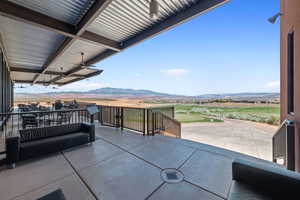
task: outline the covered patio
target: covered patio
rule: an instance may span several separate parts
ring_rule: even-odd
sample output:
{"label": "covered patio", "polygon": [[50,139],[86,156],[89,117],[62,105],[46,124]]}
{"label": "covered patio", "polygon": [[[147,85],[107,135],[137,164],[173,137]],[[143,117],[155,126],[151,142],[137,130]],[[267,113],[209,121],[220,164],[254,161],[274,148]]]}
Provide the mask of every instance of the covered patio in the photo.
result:
{"label": "covered patio", "polygon": [[[4,158],[3,164],[11,165],[13,169],[8,169],[2,164],[0,171],[0,200],[33,199],[45,200],[50,198],[64,200],[103,199],[107,200],[122,199],[228,199],[232,200],[249,199],[294,199],[299,197],[300,177],[298,173],[287,170],[284,166],[220,148],[190,141],[156,134],[166,127],[172,131],[176,127],[175,136],[180,137],[180,123],[175,123],[174,116],[166,116],[158,111],[140,110],[129,108],[102,108],[102,113],[110,113],[95,119],[96,109],[60,110],[51,112],[71,112],[68,118],[62,117],[57,121],[59,114],[45,116],[45,113],[24,113],[26,114],[42,115],[38,122],[41,126],[30,128],[19,126],[20,122],[14,120],[14,114],[25,117],[23,113],[13,113],[13,88],[16,83],[41,84],[45,86],[54,85],[61,86],[101,74],[102,70],[94,66],[104,59],[223,4],[230,0],[174,0],[170,1],[160,0],[76,0],[72,1],[60,0],[0,0],[0,70],[1,74],[0,79],[0,124],[1,136],[5,138],[6,148],[0,153]],[[273,160],[282,159],[287,168],[295,170],[295,148],[294,127],[292,122],[286,121],[278,131],[274,140]],[[7,122],[12,122],[9,130],[18,130],[6,132]],[[173,122],[166,125],[162,119]],[[124,121],[124,112],[129,120]],[[112,127],[103,127],[103,122]],[[136,113],[134,118],[130,117],[132,112]],[[130,128],[137,131],[124,130]],[[161,119],[159,124],[156,119]]]}
{"label": "covered patio", "polygon": [[[234,159],[240,158],[277,168],[282,168],[273,163],[216,147],[181,139],[158,135],[146,137],[131,131],[117,129],[109,127],[96,126],[96,141],[91,145],[84,145],[47,157],[19,163],[15,169],[0,172],[0,186],[1,199],[6,200],[15,199],[22,200],[37,199],[58,189],[62,190],[66,198],[74,200],[93,199],[121,199],[125,200],[156,199],[207,199],[212,200],[227,199],[234,190],[232,176],[232,163]],[[164,173],[165,169],[176,169],[176,174],[170,173],[165,177]]]}

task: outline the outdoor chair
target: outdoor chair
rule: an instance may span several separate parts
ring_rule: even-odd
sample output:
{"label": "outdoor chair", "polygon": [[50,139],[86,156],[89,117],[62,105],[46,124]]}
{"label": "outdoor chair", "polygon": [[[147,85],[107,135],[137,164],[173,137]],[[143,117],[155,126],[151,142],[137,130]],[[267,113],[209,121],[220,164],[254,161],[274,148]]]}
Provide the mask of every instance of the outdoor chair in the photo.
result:
{"label": "outdoor chair", "polygon": [[22,128],[24,129],[28,127],[36,127],[38,126],[38,122],[37,117],[35,114],[23,114],[22,116],[21,114],[22,122]]}
{"label": "outdoor chair", "polygon": [[300,174],[286,169],[281,166],[272,166],[265,164],[261,163],[253,162],[246,160],[237,159],[232,163],[233,183],[229,196],[228,200],[256,199],[259,200],[268,200],[299,199],[300,195]]}
{"label": "outdoor chair", "polygon": [[57,124],[70,123],[71,119],[71,118],[73,114],[72,112],[60,112],[62,113],[58,113],[57,121],[56,122]]}
{"label": "outdoor chair", "polygon": [[54,106],[55,110],[59,110],[63,108],[63,105],[61,101],[60,100],[56,100],[58,101],[55,101]]}

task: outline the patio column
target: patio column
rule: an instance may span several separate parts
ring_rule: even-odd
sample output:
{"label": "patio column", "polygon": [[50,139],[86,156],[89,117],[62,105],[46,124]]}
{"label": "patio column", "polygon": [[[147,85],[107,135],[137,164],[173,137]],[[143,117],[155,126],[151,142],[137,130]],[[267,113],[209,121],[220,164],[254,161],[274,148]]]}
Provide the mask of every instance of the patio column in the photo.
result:
{"label": "patio column", "polygon": [[281,74],[280,72],[281,80],[281,95],[280,99],[281,103],[281,121],[287,118],[287,119],[294,120],[295,124],[295,165],[296,171],[300,171],[300,106],[299,102],[300,102],[300,57],[298,56],[300,53],[300,14],[299,10],[300,6],[300,0],[281,0],[281,13],[283,14],[281,17],[281,37],[280,41],[281,49]]}

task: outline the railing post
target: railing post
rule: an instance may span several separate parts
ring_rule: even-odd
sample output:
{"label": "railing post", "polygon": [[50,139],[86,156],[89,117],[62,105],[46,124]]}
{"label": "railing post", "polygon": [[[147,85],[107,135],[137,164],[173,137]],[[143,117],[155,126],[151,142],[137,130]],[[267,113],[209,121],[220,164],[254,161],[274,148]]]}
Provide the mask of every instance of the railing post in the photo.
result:
{"label": "railing post", "polygon": [[173,106],[172,109],[172,116],[174,120],[175,118],[175,106]]}
{"label": "railing post", "polygon": [[124,126],[124,109],[122,106],[121,111],[121,130],[123,130]]}
{"label": "railing post", "polygon": [[102,124],[102,110],[101,106],[98,106],[99,111],[98,114],[98,119],[101,126]]}
{"label": "railing post", "polygon": [[91,114],[90,117],[90,123],[93,124],[94,122],[94,114]]}
{"label": "railing post", "polygon": [[152,135],[154,135],[154,130],[155,132],[154,128],[155,130],[154,122],[155,118],[154,120],[155,116],[153,115],[155,114],[152,110]]}
{"label": "railing post", "polygon": [[146,108],[146,122],[145,120],[146,128],[146,135],[149,135],[149,126],[150,122],[149,117],[149,110],[150,109]]}
{"label": "railing post", "polygon": [[143,127],[144,125],[143,130],[144,128],[143,135],[147,134],[146,133],[146,109],[143,109]]}
{"label": "railing post", "polygon": [[294,135],[295,131],[294,122],[292,121],[286,121],[286,144],[287,142],[286,147],[287,148],[286,151],[287,152],[286,159],[286,165],[288,170],[295,170],[295,133]]}

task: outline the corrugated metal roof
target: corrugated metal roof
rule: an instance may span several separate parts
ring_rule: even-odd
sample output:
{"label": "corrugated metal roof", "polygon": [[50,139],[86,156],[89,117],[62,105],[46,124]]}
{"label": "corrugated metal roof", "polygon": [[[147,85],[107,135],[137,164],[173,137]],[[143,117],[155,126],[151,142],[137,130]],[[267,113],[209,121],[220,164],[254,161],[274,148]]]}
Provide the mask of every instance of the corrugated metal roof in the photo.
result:
{"label": "corrugated metal roof", "polygon": [[77,24],[87,11],[90,7],[93,4],[94,0],[9,0],[9,1],[36,11],[57,19],[74,25]]}
{"label": "corrugated metal roof", "polygon": [[[72,68],[78,66],[81,62],[82,57],[81,56],[81,52],[85,53],[84,54],[84,61],[85,61],[106,50],[106,48],[100,46],[95,44],[79,40],[77,40],[68,48],[61,57],[60,57],[49,67],[49,71],[53,71],[66,72]],[[63,70],[59,69],[63,66]]]}
{"label": "corrugated metal roof", "polygon": [[17,72],[11,72],[11,76],[13,80],[20,80],[31,81],[34,77],[36,74],[31,73]]}
{"label": "corrugated metal roof", "polygon": [[48,82],[54,78],[58,77],[56,76],[58,75],[46,74],[41,74],[39,80],[40,81],[44,82]]}
{"label": "corrugated metal roof", "polygon": [[159,17],[154,20],[150,18],[149,13],[149,0],[114,0],[98,17],[88,28],[88,30],[101,35],[105,36],[109,38],[120,42],[124,40],[129,38],[135,34],[146,29],[155,24],[171,16],[192,5],[198,1],[196,0],[158,0],[159,4]]}
{"label": "corrugated metal roof", "polygon": [[[56,30],[58,33],[51,32],[45,29],[35,26],[27,24],[32,18],[12,12],[5,12],[4,8],[0,12],[11,19],[0,16],[0,32],[5,44],[8,59],[11,66],[16,67],[37,69],[41,69],[53,54],[57,53],[57,59],[45,70],[60,72],[67,72],[79,65],[81,61],[81,52],[85,52],[84,61],[90,60],[91,63],[98,61],[114,54],[115,52],[104,47],[85,41],[90,39],[99,42],[103,41],[108,47],[109,44],[116,45],[114,41],[110,41],[107,38],[120,42],[120,46],[125,48],[177,24],[210,8],[219,5],[229,0],[157,0],[159,4],[159,16],[156,20],[149,17],[149,6],[150,0],[113,0],[101,13],[95,20],[93,14],[89,15],[93,21],[87,28],[87,31],[91,31],[97,34],[98,36],[91,35],[83,41],[76,37],[66,41],[71,41],[71,46],[65,41],[66,37],[58,34],[62,30]],[[80,21],[95,0],[8,0],[11,2],[68,23],[75,25]],[[92,69],[85,69],[75,73],[77,74],[86,75],[93,73]],[[58,82],[67,82],[74,79],[73,77],[66,77]],[[49,76],[42,74],[38,80],[41,81]],[[25,20],[22,22],[14,21],[19,17]],[[139,34],[146,30],[150,30],[149,34]],[[43,22],[34,22],[42,27],[44,27]],[[170,18],[180,13],[178,19]],[[15,78],[22,79],[18,74],[14,74]],[[32,82],[36,73],[31,73]],[[82,31],[78,34],[81,38]],[[24,74],[25,78],[31,78]],[[94,6],[100,6],[99,3]],[[51,23],[49,26],[53,28]],[[21,74],[26,73],[17,72]],[[57,52],[58,49],[62,50]],[[168,21],[164,20],[171,19]]]}
{"label": "corrugated metal roof", "polygon": [[99,70],[94,69],[87,68],[83,69],[73,74],[78,75],[87,75],[91,73],[93,73]]}
{"label": "corrugated metal roof", "polygon": [[41,68],[47,59],[57,48],[65,37],[56,33],[48,31],[44,29],[39,28],[35,26],[16,21],[5,17],[0,16],[0,31],[1,35],[2,35],[10,65],[14,67],[30,68],[39,69]]}
{"label": "corrugated metal roof", "polygon": [[65,78],[64,78],[56,82],[56,83],[61,84],[71,81],[78,78],[74,77],[67,77]]}
{"label": "corrugated metal roof", "polygon": [[[38,74],[34,73],[30,73],[18,72],[11,72],[11,75],[12,79],[16,81],[21,80],[28,81],[32,81],[32,79]],[[58,77],[56,76],[58,75],[41,74],[43,75],[40,75],[40,77],[39,81],[46,82],[48,82],[54,78]]]}

